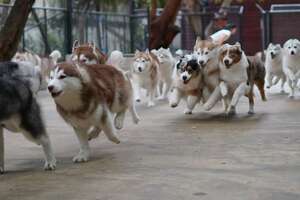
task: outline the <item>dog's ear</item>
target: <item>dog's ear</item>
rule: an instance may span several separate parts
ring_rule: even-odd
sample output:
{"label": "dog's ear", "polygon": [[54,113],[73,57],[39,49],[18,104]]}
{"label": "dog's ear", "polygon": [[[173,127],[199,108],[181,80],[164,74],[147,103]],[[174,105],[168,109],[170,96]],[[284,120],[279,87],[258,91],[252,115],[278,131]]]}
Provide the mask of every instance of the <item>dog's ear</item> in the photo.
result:
{"label": "dog's ear", "polygon": [[241,52],[242,52],[241,44],[238,42],[237,41],[234,45],[240,53]]}
{"label": "dog's ear", "polygon": [[77,47],[78,49],[79,44],[79,41],[77,40],[76,39],[73,43],[72,50],[72,54],[74,52]]}
{"label": "dog's ear", "polygon": [[194,47],[194,51],[196,51],[199,44],[202,40],[200,36],[197,36],[196,41]]}
{"label": "dog's ear", "polygon": [[273,44],[274,43],[269,43],[268,48],[270,48]]}
{"label": "dog's ear", "polygon": [[151,52],[152,53],[155,55],[158,55],[158,50],[154,49],[152,49]]}
{"label": "dog's ear", "polygon": [[281,45],[279,44],[276,45],[277,48],[281,48]]}
{"label": "dog's ear", "polygon": [[136,49],[135,54],[136,55],[140,53],[140,50]]}

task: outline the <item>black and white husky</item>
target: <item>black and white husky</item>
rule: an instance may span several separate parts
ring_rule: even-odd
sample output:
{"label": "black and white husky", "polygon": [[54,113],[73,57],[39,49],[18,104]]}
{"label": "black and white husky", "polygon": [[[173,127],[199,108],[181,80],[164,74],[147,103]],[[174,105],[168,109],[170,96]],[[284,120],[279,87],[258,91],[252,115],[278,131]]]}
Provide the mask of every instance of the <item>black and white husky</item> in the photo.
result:
{"label": "black and white husky", "polygon": [[[21,132],[28,139],[39,145],[42,145],[45,155],[46,159],[44,168],[47,170],[51,170],[55,169],[56,165],[56,160],[53,153],[50,141],[45,129],[44,123],[41,116],[40,108],[30,87],[30,83],[23,79],[13,73],[14,69],[5,67],[0,68],[0,111],[1,109],[0,116],[0,173],[4,173],[4,145],[3,128],[7,129],[12,132]],[[4,66],[2,62],[0,66]]]}

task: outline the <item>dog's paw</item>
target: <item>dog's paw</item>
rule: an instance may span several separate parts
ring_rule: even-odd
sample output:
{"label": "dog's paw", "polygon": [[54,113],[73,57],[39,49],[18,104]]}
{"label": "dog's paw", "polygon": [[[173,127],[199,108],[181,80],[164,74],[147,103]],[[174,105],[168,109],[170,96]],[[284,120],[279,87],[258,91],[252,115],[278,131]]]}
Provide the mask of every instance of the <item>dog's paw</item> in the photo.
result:
{"label": "dog's paw", "polygon": [[249,110],[248,113],[248,115],[254,115],[256,113],[252,110]]}
{"label": "dog's paw", "polygon": [[203,107],[205,111],[209,111],[211,106],[210,105],[205,103],[203,106]]}
{"label": "dog's paw", "polygon": [[193,114],[192,113],[192,110],[189,109],[185,109],[184,112],[184,114],[189,115]]}
{"label": "dog's paw", "polygon": [[115,121],[115,125],[116,129],[118,129],[119,130],[123,128],[123,120],[122,120],[118,118],[116,118]]}
{"label": "dog's paw", "polygon": [[149,101],[147,105],[148,107],[152,107],[156,104],[152,101]]}
{"label": "dog's paw", "polygon": [[54,161],[48,161],[50,162],[46,161],[44,165],[44,170],[49,171],[55,170],[56,168],[56,160],[52,160]]}
{"label": "dog's paw", "polygon": [[134,124],[138,124],[140,120],[141,119],[137,116],[132,118],[134,119],[133,120]]}
{"label": "dog's paw", "polygon": [[4,168],[2,167],[0,167],[0,174],[4,174]]}
{"label": "dog's paw", "polygon": [[74,157],[73,158],[73,162],[76,163],[87,162],[89,159],[88,153],[82,152],[80,150],[79,154]]}
{"label": "dog's paw", "polygon": [[288,97],[291,99],[294,99],[294,95],[292,94],[291,93]]}

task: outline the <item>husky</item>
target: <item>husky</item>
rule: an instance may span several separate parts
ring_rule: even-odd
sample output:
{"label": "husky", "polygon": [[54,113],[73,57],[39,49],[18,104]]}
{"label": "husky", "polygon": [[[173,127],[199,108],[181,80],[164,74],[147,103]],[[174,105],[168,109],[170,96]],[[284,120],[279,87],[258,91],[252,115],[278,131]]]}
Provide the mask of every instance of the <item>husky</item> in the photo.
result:
{"label": "husky", "polygon": [[[4,146],[3,129],[6,129],[12,132],[20,132],[29,140],[39,145],[41,145],[45,154],[45,161],[44,170],[54,170],[56,166],[56,160],[54,156],[50,140],[47,134],[43,120],[41,116],[40,108],[35,98],[33,93],[30,88],[30,83],[16,75],[11,76],[8,72],[0,75],[0,88],[1,86],[0,95],[0,164],[0,173],[4,173]],[[14,67],[18,65],[11,65],[9,70]]]}
{"label": "husky", "polygon": [[157,50],[153,50],[150,52],[152,52],[157,56],[159,63],[159,83],[158,92],[160,95],[159,99],[161,99],[162,100],[167,98],[172,84],[173,79],[172,78],[172,74],[174,70],[174,65],[175,65],[173,56],[172,55],[169,48],[166,49],[161,47]]}
{"label": "husky", "polygon": [[214,43],[212,40],[203,40],[199,37],[198,37],[195,44],[194,49],[194,54],[196,55],[197,59],[198,62],[202,69],[204,86],[203,91],[203,101],[206,102],[211,94],[212,94],[214,90],[219,84],[220,77],[219,72],[219,61],[218,57],[219,45]]}
{"label": "husky", "polygon": [[98,49],[94,43],[89,43],[79,44],[78,40],[74,41],[72,51],[71,60],[74,61],[81,63],[88,64],[105,64],[108,58],[107,55],[102,52]]}
{"label": "husky", "polygon": [[147,50],[143,52],[136,50],[135,55],[133,60],[132,71],[132,77],[134,89],[135,99],[138,103],[141,101],[140,96],[140,91],[142,88],[146,90],[149,96],[148,104],[148,108],[155,105],[154,100],[156,93],[159,81],[159,61],[155,55]]}
{"label": "husky", "polygon": [[185,99],[186,101],[187,106],[184,112],[186,114],[192,114],[192,112],[194,108],[200,101],[202,97],[202,91],[203,87],[202,78],[202,73],[201,68],[196,59],[190,56],[186,56],[186,57],[182,59],[178,62],[176,66],[177,70],[176,77],[174,81],[173,89],[170,98],[170,106],[174,108],[177,107],[181,100],[181,99]]}
{"label": "husky", "polygon": [[266,78],[268,82],[267,88],[271,88],[274,84],[275,86],[281,79],[281,93],[284,93],[284,85],[286,81],[286,76],[283,71],[282,66],[282,49],[280,45],[281,44],[276,44],[270,43],[268,46],[266,53],[265,68],[266,66]]}
{"label": "husky", "polygon": [[288,84],[290,88],[290,92],[289,97],[292,98],[294,97],[294,91],[298,81],[300,77],[300,41],[297,39],[290,39],[284,43],[283,52],[282,64],[283,70],[288,80]]}
{"label": "husky", "polygon": [[121,141],[117,138],[115,128],[122,129],[126,111],[129,110],[132,116],[134,123],[138,123],[139,118],[136,112],[133,97],[133,93],[131,83],[126,74],[114,67],[106,65],[92,64],[87,65],[83,64],[66,62],[57,64],[57,66],[51,73],[48,89],[52,96],[58,112],[67,123],[72,126],[76,134],[80,144],[80,152],[73,158],[73,162],[85,162],[89,160],[90,154],[90,150],[88,141],[97,137],[102,129],[110,141],[118,144]]}

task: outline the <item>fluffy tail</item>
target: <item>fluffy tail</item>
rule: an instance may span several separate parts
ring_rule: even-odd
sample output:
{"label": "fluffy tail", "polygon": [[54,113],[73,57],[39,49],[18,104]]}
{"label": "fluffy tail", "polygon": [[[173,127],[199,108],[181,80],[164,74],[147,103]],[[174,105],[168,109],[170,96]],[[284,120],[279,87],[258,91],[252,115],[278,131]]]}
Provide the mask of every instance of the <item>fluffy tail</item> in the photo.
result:
{"label": "fluffy tail", "polygon": [[115,67],[121,68],[122,63],[124,59],[123,53],[121,51],[115,50],[113,51],[112,51],[106,63],[109,65],[111,65]]}
{"label": "fluffy tail", "polygon": [[59,50],[54,50],[54,52],[53,50],[49,56],[53,61],[56,65],[57,62],[59,58],[60,59],[62,56]]}

